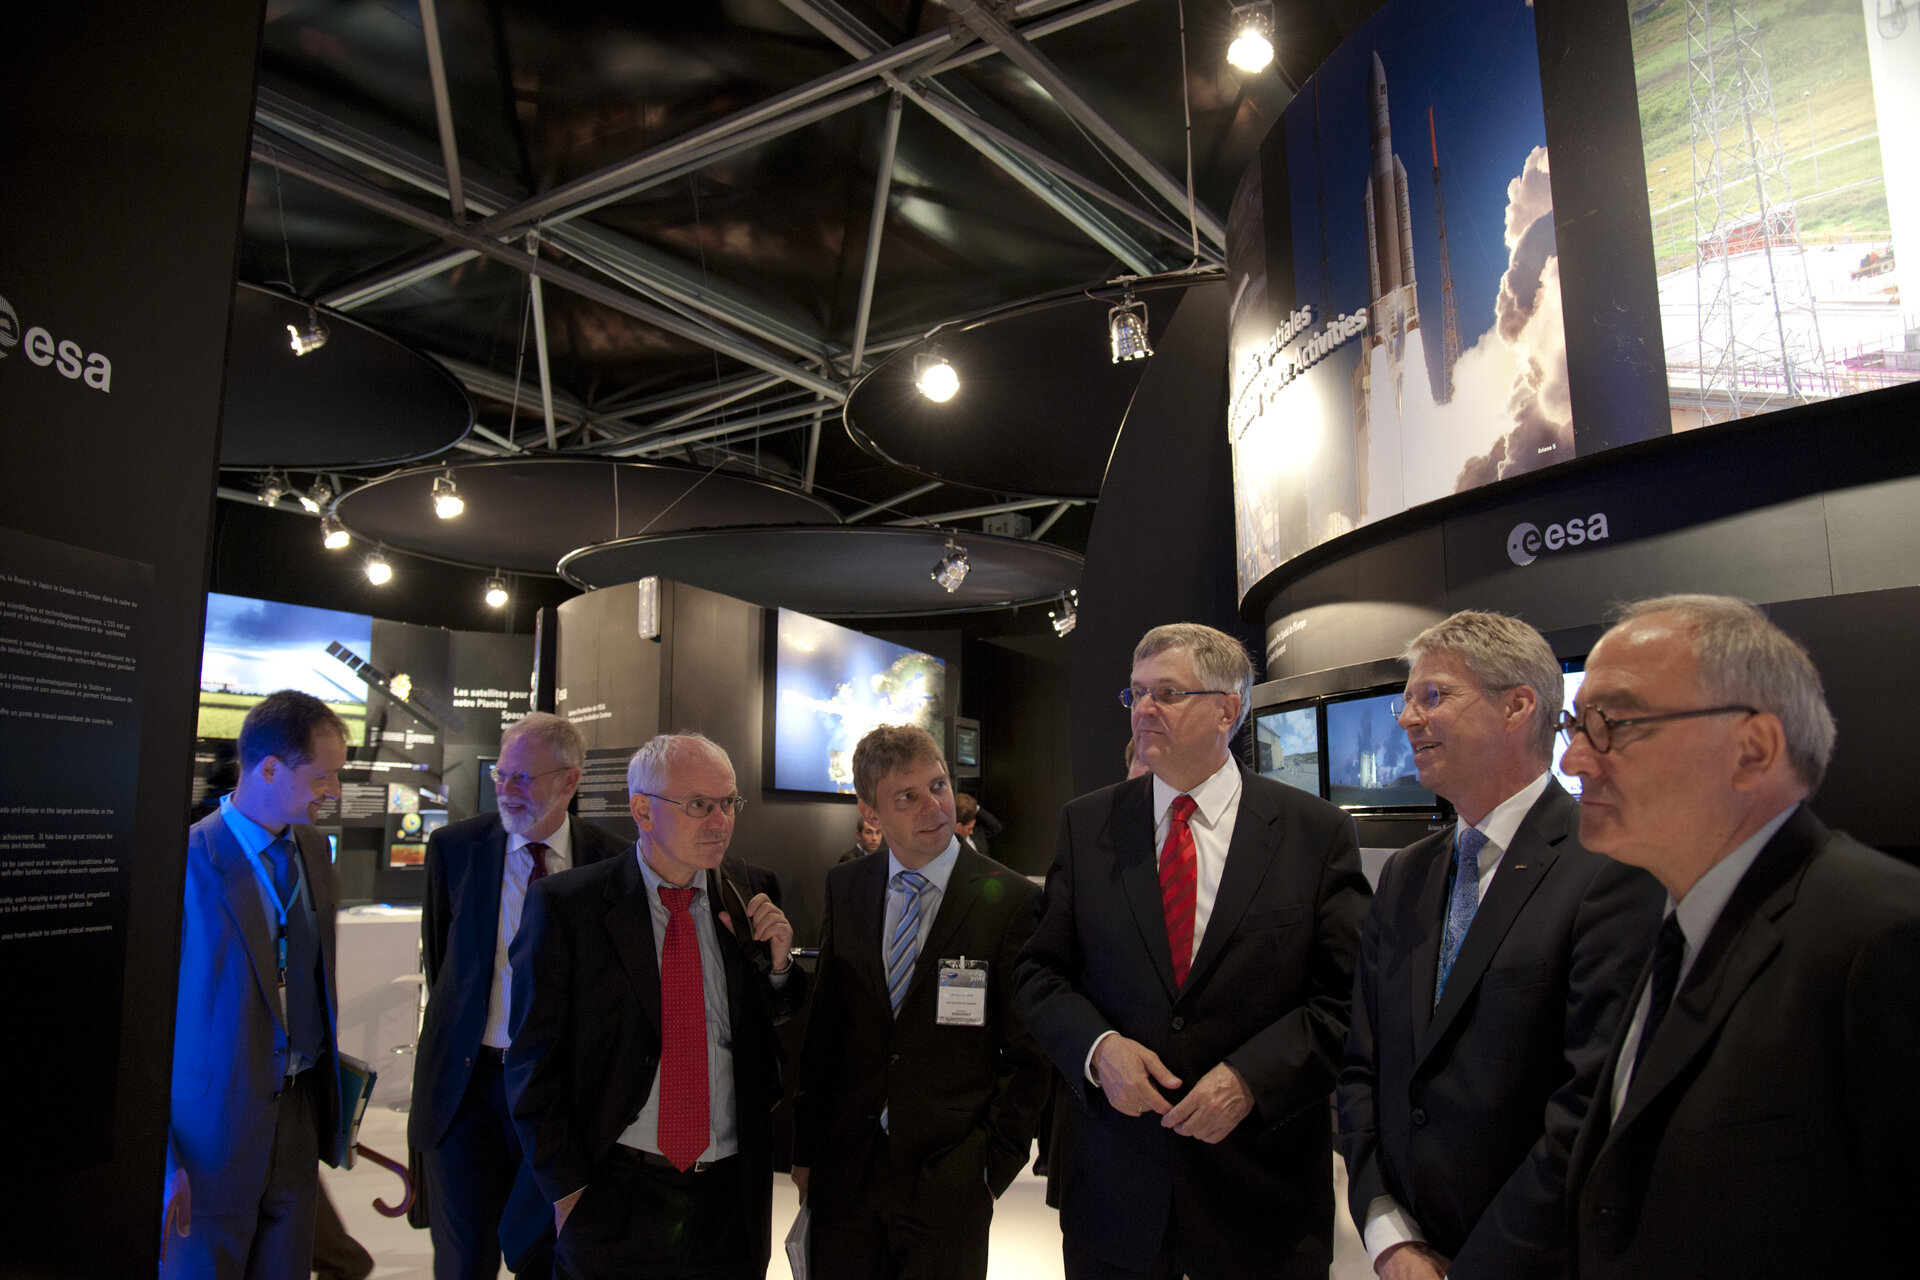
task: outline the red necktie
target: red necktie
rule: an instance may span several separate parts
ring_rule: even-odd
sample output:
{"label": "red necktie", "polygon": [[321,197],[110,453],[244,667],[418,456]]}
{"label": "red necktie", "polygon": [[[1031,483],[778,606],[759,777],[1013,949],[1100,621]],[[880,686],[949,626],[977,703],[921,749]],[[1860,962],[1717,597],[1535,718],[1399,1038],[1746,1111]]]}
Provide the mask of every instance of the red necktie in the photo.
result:
{"label": "red necktie", "polygon": [[658,894],[671,913],[661,953],[662,1045],[659,1072],[658,1141],[662,1155],[683,1172],[692,1166],[709,1144],[710,1126],[707,1035],[701,963],[695,923],[688,910],[696,889],[661,886]]}
{"label": "red necktie", "polygon": [[524,847],[529,855],[531,862],[528,880],[529,884],[539,880],[549,874],[546,863],[546,856],[549,850],[546,844],[539,842],[529,842]]}
{"label": "red necktie", "polygon": [[1160,856],[1159,875],[1164,913],[1176,985],[1184,985],[1191,964],[1194,939],[1194,922],[1197,888],[1197,853],[1188,821],[1197,807],[1191,796],[1181,795],[1173,800],[1168,834]]}

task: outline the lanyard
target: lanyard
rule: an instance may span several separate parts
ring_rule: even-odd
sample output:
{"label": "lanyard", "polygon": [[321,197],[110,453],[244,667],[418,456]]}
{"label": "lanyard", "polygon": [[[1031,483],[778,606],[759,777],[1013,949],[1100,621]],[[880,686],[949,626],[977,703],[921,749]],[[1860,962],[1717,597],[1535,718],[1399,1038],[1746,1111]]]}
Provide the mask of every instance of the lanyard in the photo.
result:
{"label": "lanyard", "polygon": [[[246,855],[253,871],[278,913],[278,929],[276,935],[278,978],[282,991],[283,1017],[285,1000],[284,991],[287,967],[287,936],[288,906],[281,901],[279,893],[256,851],[247,850]],[[301,878],[296,869],[296,878],[294,898],[297,903],[302,889]],[[293,856],[297,857],[297,845]]]}

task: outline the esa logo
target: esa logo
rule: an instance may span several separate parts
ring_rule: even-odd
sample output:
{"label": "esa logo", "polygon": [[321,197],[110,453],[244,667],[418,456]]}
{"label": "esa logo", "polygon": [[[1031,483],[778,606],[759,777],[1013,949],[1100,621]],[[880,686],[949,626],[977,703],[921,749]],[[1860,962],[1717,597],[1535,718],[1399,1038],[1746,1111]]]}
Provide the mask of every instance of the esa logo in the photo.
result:
{"label": "esa logo", "polygon": [[72,340],[57,340],[44,328],[35,325],[22,332],[17,314],[4,297],[0,297],[0,359],[7,357],[16,345],[22,348],[29,362],[42,368],[51,365],[64,377],[75,380],[83,379],[88,386],[104,393],[109,392],[112,373],[110,361],[103,354],[86,352]]}
{"label": "esa logo", "polygon": [[1516,566],[1524,566],[1533,562],[1540,554],[1605,539],[1610,535],[1605,513],[1596,513],[1584,519],[1576,518],[1548,525],[1544,532],[1533,524],[1524,522],[1515,526],[1508,535],[1507,550],[1510,558]]}

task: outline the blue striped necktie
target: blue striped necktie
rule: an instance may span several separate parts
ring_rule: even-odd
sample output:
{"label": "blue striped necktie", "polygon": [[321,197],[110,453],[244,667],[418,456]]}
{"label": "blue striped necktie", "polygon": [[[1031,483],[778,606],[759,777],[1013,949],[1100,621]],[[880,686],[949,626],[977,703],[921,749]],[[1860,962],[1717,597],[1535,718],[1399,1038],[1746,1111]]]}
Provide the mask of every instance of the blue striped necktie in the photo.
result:
{"label": "blue striped necktie", "polygon": [[887,948],[887,981],[892,1008],[896,1017],[907,990],[918,951],[921,916],[921,894],[930,882],[916,871],[904,870],[893,876],[890,885],[892,890],[906,895],[899,921]]}
{"label": "blue striped necktie", "polygon": [[1480,902],[1480,882],[1479,855],[1488,842],[1488,836],[1469,826],[1459,836],[1456,843],[1456,862],[1453,886],[1437,970],[1434,1004],[1437,1008],[1452,967]]}

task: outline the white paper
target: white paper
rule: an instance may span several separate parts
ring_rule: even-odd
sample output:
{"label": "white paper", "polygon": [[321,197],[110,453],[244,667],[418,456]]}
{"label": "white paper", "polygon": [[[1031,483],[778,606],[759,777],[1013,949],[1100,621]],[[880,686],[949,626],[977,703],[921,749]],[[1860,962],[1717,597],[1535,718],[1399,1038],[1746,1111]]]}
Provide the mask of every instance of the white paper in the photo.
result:
{"label": "white paper", "polygon": [[785,1250],[788,1258],[793,1280],[808,1280],[808,1242],[810,1230],[810,1205],[803,1201],[785,1239]]}

